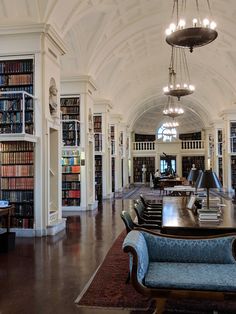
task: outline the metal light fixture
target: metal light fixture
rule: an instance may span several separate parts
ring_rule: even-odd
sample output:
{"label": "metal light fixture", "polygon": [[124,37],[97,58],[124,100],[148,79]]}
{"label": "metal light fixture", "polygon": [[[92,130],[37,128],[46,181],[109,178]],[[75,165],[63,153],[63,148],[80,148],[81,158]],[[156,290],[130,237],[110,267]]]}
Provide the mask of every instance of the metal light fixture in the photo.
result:
{"label": "metal light fixture", "polygon": [[193,50],[193,48],[200,47],[209,44],[217,38],[218,34],[215,29],[217,25],[212,18],[211,9],[209,0],[203,1],[207,4],[207,8],[209,12],[209,18],[206,17],[202,18],[201,17],[199,6],[199,1],[195,0],[196,7],[196,11],[195,15],[191,17],[191,25],[189,26],[186,25],[187,4],[187,0],[181,0],[181,5],[179,5],[179,0],[173,0],[172,19],[176,13],[176,25],[173,21],[169,27],[166,31],[166,41],[169,45],[177,47],[189,48],[191,53]]}
{"label": "metal light fixture", "polygon": [[176,104],[176,101],[175,103],[174,98],[170,96],[168,96],[168,100],[166,106],[165,106],[163,111],[163,115],[168,116],[174,119],[175,118],[183,114],[184,112],[183,108],[178,104],[180,103]]}
{"label": "metal light fixture", "polygon": [[169,80],[168,85],[163,88],[163,91],[165,95],[176,97],[180,100],[180,97],[186,96],[192,94],[195,89],[195,87],[191,84],[190,83],[190,78],[185,51],[185,49],[181,48],[176,48],[172,47],[170,64],[169,67]]}

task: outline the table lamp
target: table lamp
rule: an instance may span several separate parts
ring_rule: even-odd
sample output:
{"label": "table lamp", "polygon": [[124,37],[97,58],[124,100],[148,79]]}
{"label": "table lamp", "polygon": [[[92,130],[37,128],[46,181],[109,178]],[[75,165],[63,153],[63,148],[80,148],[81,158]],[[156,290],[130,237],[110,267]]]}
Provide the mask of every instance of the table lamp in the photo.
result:
{"label": "table lamp", "polygon": [[220,189],[222,186],[216,174],[211,170],[205,170],[199,177],[196,182],[196,188],[205,188],[207,191],[207,209],[209,209],[209,189],[212,188],[216,188]]}
{"label": "table lamp", "polygon": [[200,170],[199,170],[195,168],[191,168],[191,169],[187,178],[188,181],[191,182],[191,185],[194,186],[197,179],[199,175]]}

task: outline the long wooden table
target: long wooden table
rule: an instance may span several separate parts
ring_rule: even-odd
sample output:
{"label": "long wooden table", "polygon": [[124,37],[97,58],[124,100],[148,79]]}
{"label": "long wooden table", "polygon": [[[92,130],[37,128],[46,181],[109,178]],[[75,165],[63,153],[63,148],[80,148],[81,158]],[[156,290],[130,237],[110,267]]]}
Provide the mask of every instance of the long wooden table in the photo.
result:
{"label": "long wooden table", "polygon": [[219,222],[199,222],[197,213],[192,210],[186,208],[186,203],[184,198],[180,197],[173,197],[164,196],[163,199],[162,229],[162,233],[170,234],[189,235],[205,235],[216,234],[229,233],[236,232],[236,209],[234,205],[231,200],[226,200],[221,198],[219,203],[224,204],[221,208],[222,213],[221,218]]}

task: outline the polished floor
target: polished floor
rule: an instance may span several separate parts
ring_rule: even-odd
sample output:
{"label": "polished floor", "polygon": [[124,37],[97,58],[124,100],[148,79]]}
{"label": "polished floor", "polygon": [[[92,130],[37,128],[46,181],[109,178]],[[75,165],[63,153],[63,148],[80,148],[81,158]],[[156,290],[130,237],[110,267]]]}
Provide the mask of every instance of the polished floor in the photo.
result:
{"label": "polished floor", "polygon": [[98,210],[91,212],[83,212],[78,215],[67,217],[67,229],[54,237],[32,238],[16,238],[16,246],[15,250],[0,254],[0,314],[64,314],[77,313],[86,314],[105,313],[109,314],[124,313],[130,313],[125,310],[121,311],[109,310],[102,311],[101,309],[95,310],[78,308],[74,302],[96,269],[102,261],[113,242],[124,228],[120,215],[122,209],[130,210],[132,215],[132,200],[115,199],[115,200],[104,201],[102,206]]}

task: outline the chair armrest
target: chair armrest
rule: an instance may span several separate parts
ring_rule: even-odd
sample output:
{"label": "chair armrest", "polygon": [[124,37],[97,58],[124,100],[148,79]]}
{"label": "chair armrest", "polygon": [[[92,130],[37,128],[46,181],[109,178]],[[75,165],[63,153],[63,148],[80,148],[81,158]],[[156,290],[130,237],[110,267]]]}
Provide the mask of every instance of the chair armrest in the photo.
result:
{"label": "chair armrest", "polygon": [[147,271],[149,263],[149,255],[147,245],[145,239],[140,231],[136,231],[135,230],[128,233],[123,243],[122,249],[123,247],[124,252],[129,253],[133,256],[129,258],[131,263],[132,260],[132,276],[135,276],[137,280],[142,285],[142,281]]}

